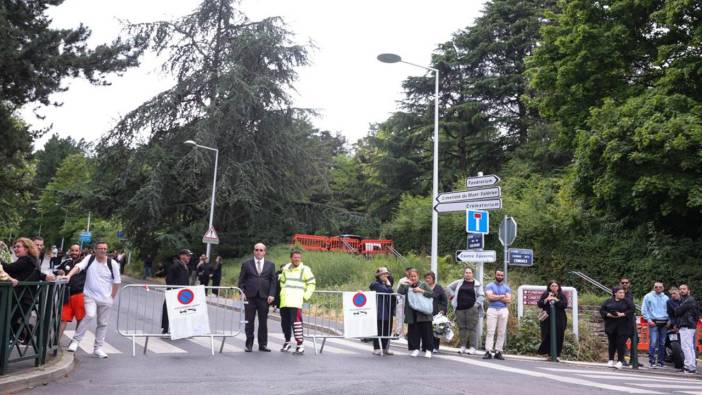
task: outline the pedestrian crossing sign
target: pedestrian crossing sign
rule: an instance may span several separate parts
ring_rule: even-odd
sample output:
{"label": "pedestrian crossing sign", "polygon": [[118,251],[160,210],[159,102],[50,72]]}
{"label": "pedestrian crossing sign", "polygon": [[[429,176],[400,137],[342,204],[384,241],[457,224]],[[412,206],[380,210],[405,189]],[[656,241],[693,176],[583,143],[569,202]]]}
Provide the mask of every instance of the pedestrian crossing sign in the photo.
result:
{"label": "pedestrian crossing sign", "polygon": [[468,233],[487,234],[489,233],[489,212],[482,210],[466,210],[466,230]]}
{"label": "pedestrian crossing sign", "polygon": [[202,242],[206,244],[219,244],[219,239],[214,227],[210,227],[203,237]]}

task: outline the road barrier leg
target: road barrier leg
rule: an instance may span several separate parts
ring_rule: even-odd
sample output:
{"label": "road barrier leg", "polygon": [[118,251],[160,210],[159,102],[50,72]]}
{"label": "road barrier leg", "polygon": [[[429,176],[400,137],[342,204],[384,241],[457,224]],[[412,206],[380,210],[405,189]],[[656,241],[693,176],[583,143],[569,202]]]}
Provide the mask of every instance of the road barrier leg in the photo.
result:
{"label": "road barrier leg", "polygon": [[223,353],[223,350],[226,338],[225,336],[222,336],[222,341],[221,343],[219,352],[220,354]]}
{"label": "road barrier leg", "polygon": [[325,344],[327,340],[326,336],[325,338],[323,338],[319,353],[321,354],[323,351]]}
{"label": "road barrier leg", "polygon": [[557,340],[556,327],[556,311],[555,306],[552,301],[550,304],[550,353],[551,361],[556,363],[557,359],[557,343],[556,338]]}
{"label": "road barrier leg", "polygon": [[146,336],[145,338],[145,342],[143,352],[143,354],[146,354],[147,353],[147,349],[149,340],[149,336]]}
{"label": "road barrier leg", "polygon": [[134,336],[132,336],[132,356],[134,357],[136,353],[136,337]]}
{"label": "road barrier leg", "polygon": [[214,336],[210,336],[211,344],[211,355],[213,356],[215,355],[214,344]]}

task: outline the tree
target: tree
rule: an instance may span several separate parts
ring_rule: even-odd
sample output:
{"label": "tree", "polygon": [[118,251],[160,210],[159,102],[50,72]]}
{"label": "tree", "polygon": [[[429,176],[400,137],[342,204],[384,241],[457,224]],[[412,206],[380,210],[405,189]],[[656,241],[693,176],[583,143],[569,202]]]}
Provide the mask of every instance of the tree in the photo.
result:
{"label": "tree", "polygon": [[42,150],[36,151],[35,156],[37,163],[37,174],[35,180],[36,187],[40,190],[44,188],[51,180],[55,174],[58,167],[68,156],[84,152],[87,146],[86,142],[82,138],[79,142],[70,137],[60,138],[57,134],[53,134],[45,144]]}

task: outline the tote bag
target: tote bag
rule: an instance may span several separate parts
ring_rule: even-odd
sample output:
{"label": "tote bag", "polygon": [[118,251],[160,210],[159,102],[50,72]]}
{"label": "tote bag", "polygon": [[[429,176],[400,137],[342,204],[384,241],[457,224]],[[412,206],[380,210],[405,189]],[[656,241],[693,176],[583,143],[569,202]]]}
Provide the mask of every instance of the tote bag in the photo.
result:
{"label": "tote bag", "polygon": [[432,315],[433,311],[433,300],[431,297],[427,297],[420,293],[416,293],[409,289],[407,295],[407,299],[411,308],[415,310],[424,314]]}

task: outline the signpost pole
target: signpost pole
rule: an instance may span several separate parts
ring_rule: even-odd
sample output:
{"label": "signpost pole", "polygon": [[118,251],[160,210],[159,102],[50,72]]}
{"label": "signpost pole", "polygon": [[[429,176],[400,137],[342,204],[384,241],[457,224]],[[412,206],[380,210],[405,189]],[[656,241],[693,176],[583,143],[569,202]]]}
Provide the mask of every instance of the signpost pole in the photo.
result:
{"label": "signpost pole", "polygon": [[[504,282],[507,286],[508,284],[508,254],[509,242],[508,238],[505,238],[505,243],[503,244],[504,258],[503,266],[504,268]],[[505,215],[503,220],[505,224],[506,223],[508,217]]]}
{"label": "signpost pole", "polygon": [[[483,306],[479,306],[480,309],[478,317],[478,328],[475,332],[475,338],[471,340],[473,345],[477,346],[482,338],[484,313],[483,315]],[[484,262],[479,262],[476,266],[478,274],[477,278],[484,290]],[[481,234],[482,243],[481,244],[484,248],[484,234]],[[478,250],[483,250],[483,247]],[[479,346],[474,348],[479,349]]]}

